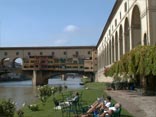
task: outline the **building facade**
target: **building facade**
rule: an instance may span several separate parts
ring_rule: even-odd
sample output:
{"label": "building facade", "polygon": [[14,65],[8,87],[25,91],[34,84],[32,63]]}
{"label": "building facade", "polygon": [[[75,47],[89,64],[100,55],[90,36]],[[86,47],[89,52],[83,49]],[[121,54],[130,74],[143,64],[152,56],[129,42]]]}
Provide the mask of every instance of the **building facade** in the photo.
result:
{"label": "building facade", "polygon": [[49,70],[53,71],[58,70],[62,71],[66,69],[67,70],[71,70],[76,69],[74,70],[79,70],[87,72],[96,72],[97,68],[97,56],[96,47],[94,46],[81,46],[77,47],[72,46],[74,47],[22,47],[24,48],[20,47],[11,48],[13,47],[7,48],[1,48],[0,53],[1,66],[5,66],[8,61],[13,64],[12,65],[11,67],[14,67],[15,61],[15,60],[19,58],[22,59],[23,63],[22,68],[24,70]]}
{"label": "building facade", "polygon": [[105,76],[103,74],[105,65],[106,66],[108,66],[112,64],[116,61],[120,60],[120,56],[121,57],[127,52],[128,52],[135,47],[139,45],[156,45],[156,0],[116,0],[115,4],[110,15],[101,35],[101,36],[97,44],[98,71],[96,75],[97,79],[104,79]]}

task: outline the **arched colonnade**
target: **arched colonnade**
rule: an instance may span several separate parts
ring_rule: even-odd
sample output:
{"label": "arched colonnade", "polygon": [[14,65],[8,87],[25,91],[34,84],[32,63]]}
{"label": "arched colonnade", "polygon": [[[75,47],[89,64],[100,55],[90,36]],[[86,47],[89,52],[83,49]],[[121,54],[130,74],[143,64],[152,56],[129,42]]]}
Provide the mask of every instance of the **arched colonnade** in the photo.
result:
{"label": "arched colonnade", "polygon": [[[101,69],[105,66],[109,65],[115,62],[116,61],[120,60],[120,59],[125,53],[130,51],[132,49],[139,45],[147,45],[149,41],[148,39],[147,41],[147,35],[145,32],[143,36],[142,37],[141,31],[142,27],[141,20],[141,13],[138,5],[135,5],[133,8],[131,15],[131,17],[129,17],[127,16],[114,32],[110,37],[104,44],[103,46],[104,46],[102,51],[100,53],[99,59],[100,59],[99,69]],[[101,64],[102,63],[104,64]]]}

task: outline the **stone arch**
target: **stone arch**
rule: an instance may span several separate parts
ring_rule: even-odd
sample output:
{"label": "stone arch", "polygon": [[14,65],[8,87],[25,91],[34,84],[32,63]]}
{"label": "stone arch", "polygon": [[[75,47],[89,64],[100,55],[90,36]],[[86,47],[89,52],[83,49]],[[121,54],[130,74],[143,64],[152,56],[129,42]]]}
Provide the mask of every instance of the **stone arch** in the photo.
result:
{"label": "stone arch", "polygon": [[23,63],[23,59],[19,57],[13,59],[12,67],[15,68],[22,68]]}
{"label": "stone arch", "polygon": [[148,45],[148,42],[146,32],[144,35],[143,41],[144,45]]}
{"label": "stone arch", "polygon": [[1,60],[1,64],[2,68],[11,68],[12,67],[12,63],[10,58],[4,58]]}
{"label": "stone arch", "polygon": [[119,32],[119,37],[120,49],[120,55],[119,53],[120,57],[123,55],[123,32],[122,25],[120,25]]}
{"label": "stone arch", "polygon": [[102,49],[101,54],[101,69],[104,65],[104,49]]}
{"label": "stone arch", "polygon": [[141,44],[141,24],[140,11],[138,6],[136,5],[135,5],[132,12],[131,26],[132,30],[132,48],[136,47],[136,46]]}
{"label": "stone arch", "polygon": [[100,70],[101,67],[101,61],[102,63],[101,57],[101,53],[100,53],[98,58],[99,60],[99,65],[98,66]]}
{"label": "stone arch", "polygon": [[106,47],[104,45],[104,67],[106,64]]}
{"label": "stone arch", "polygon": [[107,60],[106,65],[110,64],[109,63],[109,58],[108,54],[109,56],[108,44],[106,44],[106,62]]}
{"label": "stone arch", "polygon": [[112,62],[114,62],[114,35],[112,38]]}
{"label": "stone arch", "polygon": [[110,39],[109,41],[109,64],[111,64],[112,60],[111,62],[112,54],[112,44]]}
{"label": "stone arch", "polygon": [[127,17],[125,20],[124,28],[124,32],[125,46],[125,53],[129,51],[130,51],[130,41],[129,28],[129,22]]}
{"label": "stone arch", "polygon": [[118,33],[116,31],[115,36],[115,49],[116,51],[115,50],[116,56],[116,62],[118,59]]}

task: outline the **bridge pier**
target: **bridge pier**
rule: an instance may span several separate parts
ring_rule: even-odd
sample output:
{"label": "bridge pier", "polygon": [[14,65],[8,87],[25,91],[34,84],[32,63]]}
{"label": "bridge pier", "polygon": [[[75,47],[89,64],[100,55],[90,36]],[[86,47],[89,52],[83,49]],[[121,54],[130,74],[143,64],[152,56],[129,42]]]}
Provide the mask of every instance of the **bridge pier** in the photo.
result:
{"label": "bridge pier", "polygon": [[41,71],[33,70],[32,84],[33,86],[40,85],[44,85],[48,84],[48,78],[44,75],[43,71]]}

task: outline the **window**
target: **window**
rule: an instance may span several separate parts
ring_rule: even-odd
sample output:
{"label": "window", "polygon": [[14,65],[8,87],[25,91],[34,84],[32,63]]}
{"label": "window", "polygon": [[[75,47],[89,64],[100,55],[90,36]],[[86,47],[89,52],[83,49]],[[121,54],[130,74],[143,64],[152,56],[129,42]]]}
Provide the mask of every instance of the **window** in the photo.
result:
{"label": "window", "polygon": [[109,36],[111,34],[111,30],[109,28]]}
{"label": "window", "polygon": [[120,11],[120,13],[120,20],[122,16],[121,13]]}
{"label": "window", "polygon": [[4,52],[4,55],[7,56],[9,54],[6,52]]}
{"label": "window", "polygon": [[16,52],[16,55],[19,55],[19,52]]}
{"label": "window", "polygon": [[89,52],[88,50],[88,54],[91,54],[90,50]]}
{"label": "window", "polygon": [[52,56],[56,55],[55,54],[55,52],[52,52]]}
{"label": "window", "polygon": [[126,13],[127,11],[127,2],[125,2],[124,7]]}
{"label": "window", "polygon": [[28,52],[29,57],[31,54],[31,52]]}
{"label": "window", "polygon": [[117,26],[117,19],[115,19],[115,26]]}
{"label": "window", "polygon": [[40,55],[43,55],[42,51],[41,53],[40,51]]}
{"label": "window", "polygon": [[75,55],[79,55],[79,52],[78,51],[74,52],[77,54]]}
{"label": "window", "polygon": [[67,53],[68,52],[64,51],[64,55],[67,55]]}

